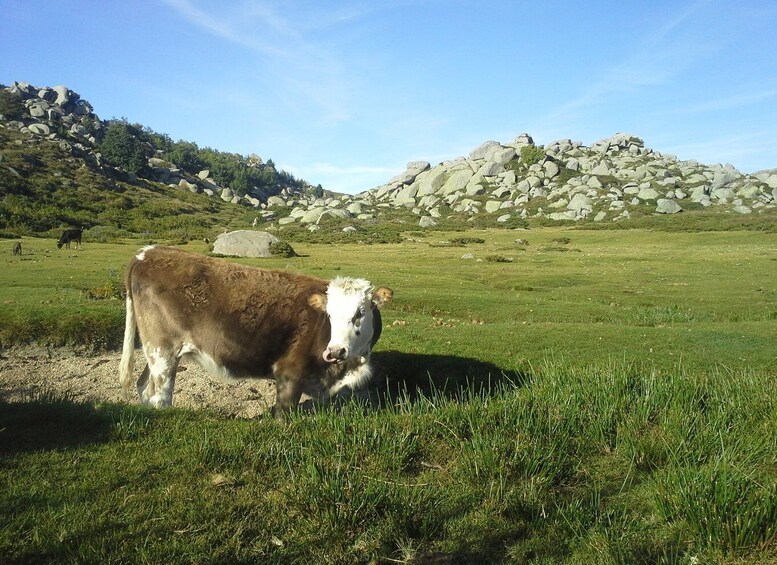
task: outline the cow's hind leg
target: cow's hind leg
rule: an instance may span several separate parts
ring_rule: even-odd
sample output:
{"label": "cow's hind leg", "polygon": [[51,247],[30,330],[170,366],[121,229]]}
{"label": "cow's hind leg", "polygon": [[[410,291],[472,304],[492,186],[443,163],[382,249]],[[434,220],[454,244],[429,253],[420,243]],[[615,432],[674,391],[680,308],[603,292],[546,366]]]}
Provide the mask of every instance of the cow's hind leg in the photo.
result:
{"label": "cow's hind leg", "polygon": [[159,348],[145,350],[148,363],[138,380],[137,385],[142,404],[160,408],[172,405],[176,371],[178,366],[178,358],[174,353],[164,351]]}

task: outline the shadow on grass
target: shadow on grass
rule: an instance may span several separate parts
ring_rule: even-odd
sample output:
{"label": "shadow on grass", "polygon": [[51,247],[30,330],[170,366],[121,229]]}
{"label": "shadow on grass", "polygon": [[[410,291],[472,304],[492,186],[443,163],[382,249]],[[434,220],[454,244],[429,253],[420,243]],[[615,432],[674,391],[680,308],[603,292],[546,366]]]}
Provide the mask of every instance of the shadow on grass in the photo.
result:
{"label": "shadow on grass", "polygon": [[471,398],[473,396],[491,396],[507,388],[517,388],[525,386],[531,379],[530,374],[500,367],[492,363],[470,358],[447,355],[408,353],[396,351],[381,351],[373,353],[371,360],[374,371],[373,384],[374,390],[387,401],[392,402],[398,398],[405,398],[414,402],[418,397],[436,394],[454,400]]}
{"label": "shadow on grass", "polygon": [[0,456],[17,453],[72,448],[85,445],[105,443],[111,439],[114,420],[109,412],[97,409],[94,405],[61,398],[47,398],[24,402],[14,403],[0,402]]}

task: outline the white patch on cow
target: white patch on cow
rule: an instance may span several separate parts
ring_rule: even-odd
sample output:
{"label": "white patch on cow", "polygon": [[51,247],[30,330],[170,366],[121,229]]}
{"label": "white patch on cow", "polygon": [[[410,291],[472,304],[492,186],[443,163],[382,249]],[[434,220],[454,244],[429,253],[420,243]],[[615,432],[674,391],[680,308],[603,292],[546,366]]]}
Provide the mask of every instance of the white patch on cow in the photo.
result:
{"label": "white patch on cow", "polygon": [[143,390],[139,391],[143,403],[158,408],[171,406],[175,381],[175,372],[176,368],[175,357],[164,351],[159,347],[154,348],[144,347],[144,353],[147,360],[149,371],[149,378]]}
{"label": "white patch on cow", "polygon": [[354,392],[366,386],[372,375],[371,367],[365,362],[347,373],[333,385],[328,389],[328,395],[333,396],[347,388]]}
{"label": "white patch on cow", "polygon": [[327,351],[337,351],[344,348],[346,358],[351,359],[361,356],[368,356],[370,351],[370,344],[373,333],[372,310],[371,298],[372,288],[370,282],[363,279],[337,277],[329,283],[327,291],[327,299],[326,308],[330,321],[331,330],[330,341],[327,347]]}
{"label": "white patch on cow", "polygon": [[139,261],[143,261],[145,258],[145,253],[155,247],[154,245],[148,245],[144,247],[143,247],[137,255],[136,254],[136,259]]}
{"label": "white patch on cow", "polygon": [[229,370],[216,362],[213,357],[206,353],[201,351],[198,347],[191,343],[185,343],[181,350],[179,357],[184,360],[191,360],[196,362],[211,374],[221,379],[228,380],[236,378]]}

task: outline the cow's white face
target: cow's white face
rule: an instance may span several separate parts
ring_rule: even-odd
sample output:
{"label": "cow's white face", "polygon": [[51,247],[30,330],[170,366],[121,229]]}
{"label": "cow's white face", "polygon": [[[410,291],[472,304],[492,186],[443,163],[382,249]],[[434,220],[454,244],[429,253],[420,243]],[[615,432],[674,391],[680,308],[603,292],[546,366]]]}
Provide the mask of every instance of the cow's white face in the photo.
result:
{"label": "cow's white face", "polygon": [[361,358],[366,361],[369,356],[374,332],[373,306],[380,306],[392,297],[393,292],[386,288],[381,288],[374,292],[370,283],[363,279],[338,277],[330,282],[324,304],[318,305],[324,308],[329,318],[331,330],[330,340],[322,355],[325,362],[332,363]]}

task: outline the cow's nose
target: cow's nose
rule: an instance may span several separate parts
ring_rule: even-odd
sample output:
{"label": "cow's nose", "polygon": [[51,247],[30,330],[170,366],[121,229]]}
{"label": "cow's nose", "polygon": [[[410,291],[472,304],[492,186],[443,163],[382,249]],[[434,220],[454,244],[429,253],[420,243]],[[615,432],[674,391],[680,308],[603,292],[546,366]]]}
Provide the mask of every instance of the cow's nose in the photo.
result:
{"label": "cow's nose", "polygon": [[333,362],[345,360],[347,352],[346,348],[339,346],[331,346],[325,351],[324,355],[324,359],[328,362]]}
{"label": "cow's nose", "polygon": [[343,360],[346,356],[346,349],[342,347],[331,347],[329,351],[330,351],[330,356],[338,360]]}

